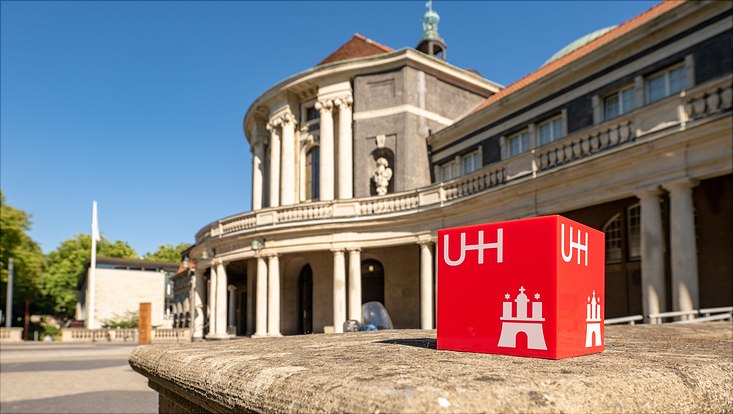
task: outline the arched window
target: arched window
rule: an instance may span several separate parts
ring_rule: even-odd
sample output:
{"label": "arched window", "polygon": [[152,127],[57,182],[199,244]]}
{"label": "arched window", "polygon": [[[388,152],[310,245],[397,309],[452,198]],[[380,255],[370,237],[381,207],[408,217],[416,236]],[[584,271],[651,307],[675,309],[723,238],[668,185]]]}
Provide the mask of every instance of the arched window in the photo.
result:
{"label": "arched window", "polygon": [[299,334],[308,334],[313,332],[313,273],[310,265],[305,265],[301,271],[299,276],[298,293],[298,305],[299,313],[298,318]]}
{"label": "arched window", "polygon": [[313,147],[306,153],[305,168],[305,182],[306,200],[314,200],[319,199],[319,147]]}
{"label": "arched window", "polygon": [[362,261],[361,265],[362,285],[362,303],[373,301],[377,301],[385,305],[384,294],[384,270],[383,266],[379,261],[371,259]]}
{"label": "arched window", "polygon": [[620,262],[622,259],[623,246],[622,239],[621,223],[622,223],[620,214],[615,214],[612,218],[608,220],[601,230],[606,233],[605,246],[606,263],[611,263]]}

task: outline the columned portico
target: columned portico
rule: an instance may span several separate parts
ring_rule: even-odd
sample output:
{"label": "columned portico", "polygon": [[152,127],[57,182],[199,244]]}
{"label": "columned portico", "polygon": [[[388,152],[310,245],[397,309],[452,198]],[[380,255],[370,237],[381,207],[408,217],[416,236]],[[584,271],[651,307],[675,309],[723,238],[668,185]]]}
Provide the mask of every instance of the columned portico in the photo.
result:
{"label": "columned portico", "polygon": [[339,164],[338,173],[338,199],[349,199],[353,197],[353,149],[352,126],[352,107],[353,99],[350,95],[345,97],[334,100],[334,105],[339,109],[339,135],[338,160]]}
{"label": "columned portico", "polygon": [[204,335],[205,316],[204,301],[206,297],[206,281],[203,267],[197,267],[195,271],[195,288],[193,300],[194,300],[193,307],[193,339],[203,339]]}
{"label": "columned portico", "polygon": [[360,249],[349,249],[349,261],[348,284],[348,319],[362,322],[362,299],[361,276],[361,258]]}
{"label": "columned portico", "polygon": [[253,159],[252,172],[253,176],[252,181],[252,209],[257,210],[261,209],[263,205],[263,194],[264,172],[265,146],[267,142],[266,138],[258,137],[254,144],[253,153]]}
{"label": "columned portico", "polygon": [[280,329],[280,280],[279,257],[278,255],[273,255],[268,257],[268,283],[267,306],[267,336],[281,336]]}
{"label": "columned portico", "polygon": [[666,299],[664,273],[664,247],[665,243],[660,204],[660,198],[661,190],[655,186],[641,191],[636,195],[640,198],[641,218],[641,255],[642,305],[644,316],[665,311],[665,303]]}
{"label": "columned portico", "polygon": [[268,271],[266,262],[264,257],[256,257],[257,264],[256,297],[256,324],[254,337],[262,337],[267,335],[267,282],[267,275]]}
{"label": "columned portico", "polygon": [[246,326],[245,335],[250,336],[254,333],[254,314],[255,310],[254,305],[254,301],[255,295],[254,290],[257,265],[257,259],[249,260],[247,266],[247,279],[246,283],[247,287],[246,298],[247,296],[246,309]]}
{"label": "columned portico", "polygon": [[229,294],[228,307],[227,334],[229,332],[229,328],[233,327],[236,335],[236,301],[237,287],[233,285],[229,285],[227,289]]}
{"label": "columned portico", "polygon": [[333,116],[332,112],[333,108],[333,100],[319,100],[316,104],[316,109],[320,111],[320,165],[319,172],[320,194],[320,200],[327,201],[334,199],[334,133]]}
{"label": "columned portico", "polygon": [[433,329],[433,318],[434,314],[433,299],[434,295],[433,282],[433,257],[432,250],[433,242],[420,242],[420,317],[422,329]]}
{"label": "columned portico", "polygon": [[215,306],[216,309],[214,338],[228,338],[227,329],[227,273],[223,262],[219,261],[216,265],[216,284],[215,293],[216,297]]}
{"label": "columned portico", "polygon": [[683,179],[663,185],[669,191],[670,203],[670,238],[672,285],[672,303],[674,311],[686,311],[698,309],[699,305],[698,274],[696,235],[692,190],[697,184],[695,180]]}
{"label": "columned portico", "polygon": [[216,335],[216,318],[217,314],[216,309],[216,299],[217,301],[216,292],[216,285],[218,280],[216,272],[216,266],[211,266],[210,271],[208,291],[208,328],[206,334],[206,338],[214,338]]}
{"label": "columned portico", "polygon": [[280,200],[279,196],[280,188],[280,137],[278,133],[278,128],[280,124],[280,119],[275,119],[267,124],[267,129],[270,133],[270,138],[269,147],[270,151],[269,170],[269,207],[276,207],[280,205]]}
{"label": "columned portico", "polygon": [[281,116],[282,134],[282,139],[280,189],[280,205],[291,205],[295,203],[295,133],[296,120],[295,117],[290,111]]}
{"label": "columned portico", "polygon": [[333,261],[334,265],[333,278],[333,306],[334,332],[339,333],[343,333],[343,325],[346,320],[346,286],[345,263],[345,256],[343,250],[333,250]]}

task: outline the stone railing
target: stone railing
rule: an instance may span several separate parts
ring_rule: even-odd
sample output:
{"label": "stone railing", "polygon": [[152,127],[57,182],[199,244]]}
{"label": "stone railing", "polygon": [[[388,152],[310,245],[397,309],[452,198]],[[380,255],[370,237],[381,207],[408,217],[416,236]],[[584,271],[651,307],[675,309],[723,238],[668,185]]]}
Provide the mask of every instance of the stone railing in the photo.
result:
{"label": "stone railing", "polygon": [[2,327],[4,328],[0,328],[0,342],[20,342],[22,339],[22,334],[23,328],[18,327],[14,328],[8,328]]}
{"label": "stone railing", "polygon": [[606,151],[630,144],[654,132],[669,128],[685,128],[685,125],[730,110],[733,97],[731,86],[732,76],[726,76],[644,106],[624,115],[565,136],[557,141],[537,148],[533,153],[525,153],[488,165],[476,172],[446,182],[438,183],[418,189],[389,195],[311,203],[262,209],[225,218],[204,227],[196,234],[196,244],[200,244],[210,237],[222,237],[284,225],[316,220],[333,220],[362,217],[368,218],[386,214],[411,214],[435,206],[441,206],[527,176],[534,176]]}
{"label": "stone railing", "polygon": [[727,82],[722,82],[701,88],[695,89],[686,94],[687,98],[685,102],[685,112],[690,120],[700,119],[730,109],[733,105],[733,89],[730,84],[730,77]]}
{"label": "stone railing", "polygon": [[631,116],[627,115],[604,123],[583,134],[574,134],[549,145],[539,147],[535,153],[535,162],[538,170],[543,171],[578,160],[613,147],[636,140]]}
{"label": "stone railing", "polygon": [[[61,342],[137,342],[137,329],[96,329],[74,328],[65,328],[61,330]],[[188,328],[160,328],[151,330],[151,337],[154,342],[189,341],[191,332]]]}

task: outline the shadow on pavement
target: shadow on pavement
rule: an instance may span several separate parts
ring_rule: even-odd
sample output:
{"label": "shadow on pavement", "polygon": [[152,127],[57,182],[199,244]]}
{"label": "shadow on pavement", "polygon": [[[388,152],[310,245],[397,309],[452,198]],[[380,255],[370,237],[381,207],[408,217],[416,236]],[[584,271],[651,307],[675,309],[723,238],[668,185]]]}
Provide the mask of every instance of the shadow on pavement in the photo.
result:
{"label": "shadow on pavement", "polygon": [[73,360],[63,361],[21,362],[14,363],[12,362],[0,364],[0,372],[6,373],[15,372],[59,371],[87,370],[90,369],[104,368],[128,365],[127,359],[118,359]]}
{"label": "shadow on pavement", "polygon": [[431,349],[437,349],[436,340],[432,338],[416,338],[414,339],[401,339],[387,340],[377,341],[377,343],[392,344],[408,346]]}
{"label": "shadow on pavement", "polygon": [[157,393],[140,391],[105,391],[103,392],[92,392],[42,399],[4,402],[0,408],[0,413],[155,413],[158,409],[158,398]]}

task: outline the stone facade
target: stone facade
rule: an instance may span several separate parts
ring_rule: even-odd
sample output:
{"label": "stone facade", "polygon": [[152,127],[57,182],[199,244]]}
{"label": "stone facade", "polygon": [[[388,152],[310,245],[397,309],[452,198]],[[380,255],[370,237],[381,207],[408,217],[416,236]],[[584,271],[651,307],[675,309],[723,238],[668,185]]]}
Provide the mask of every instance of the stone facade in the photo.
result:
{"label": "stone facade", "polygon": [[[506,89],[411,48],[393,51],[357,36],[322,64],[283,81],[257,98],[245,115],[244,131],[253,151],[253,210],[215,221],[200,230],[190,254],[197,264],[193,305],[198,337],[223,338],[234,321],[238,333],[264,336],[340,330],[345,319],[360,319],[361,302],[372,296],[384,304],[398,328],[434,328],[435,240],[439,228],[558,213],[606,232],[607,317],[730,305],[733,301],[731,250],[732,84],[729,45],[732,31],[730,3],[666,2],[545,65]],[[349,58],[361,42],[372,45]],[[390,172],[375,174],[379,163]]]}

